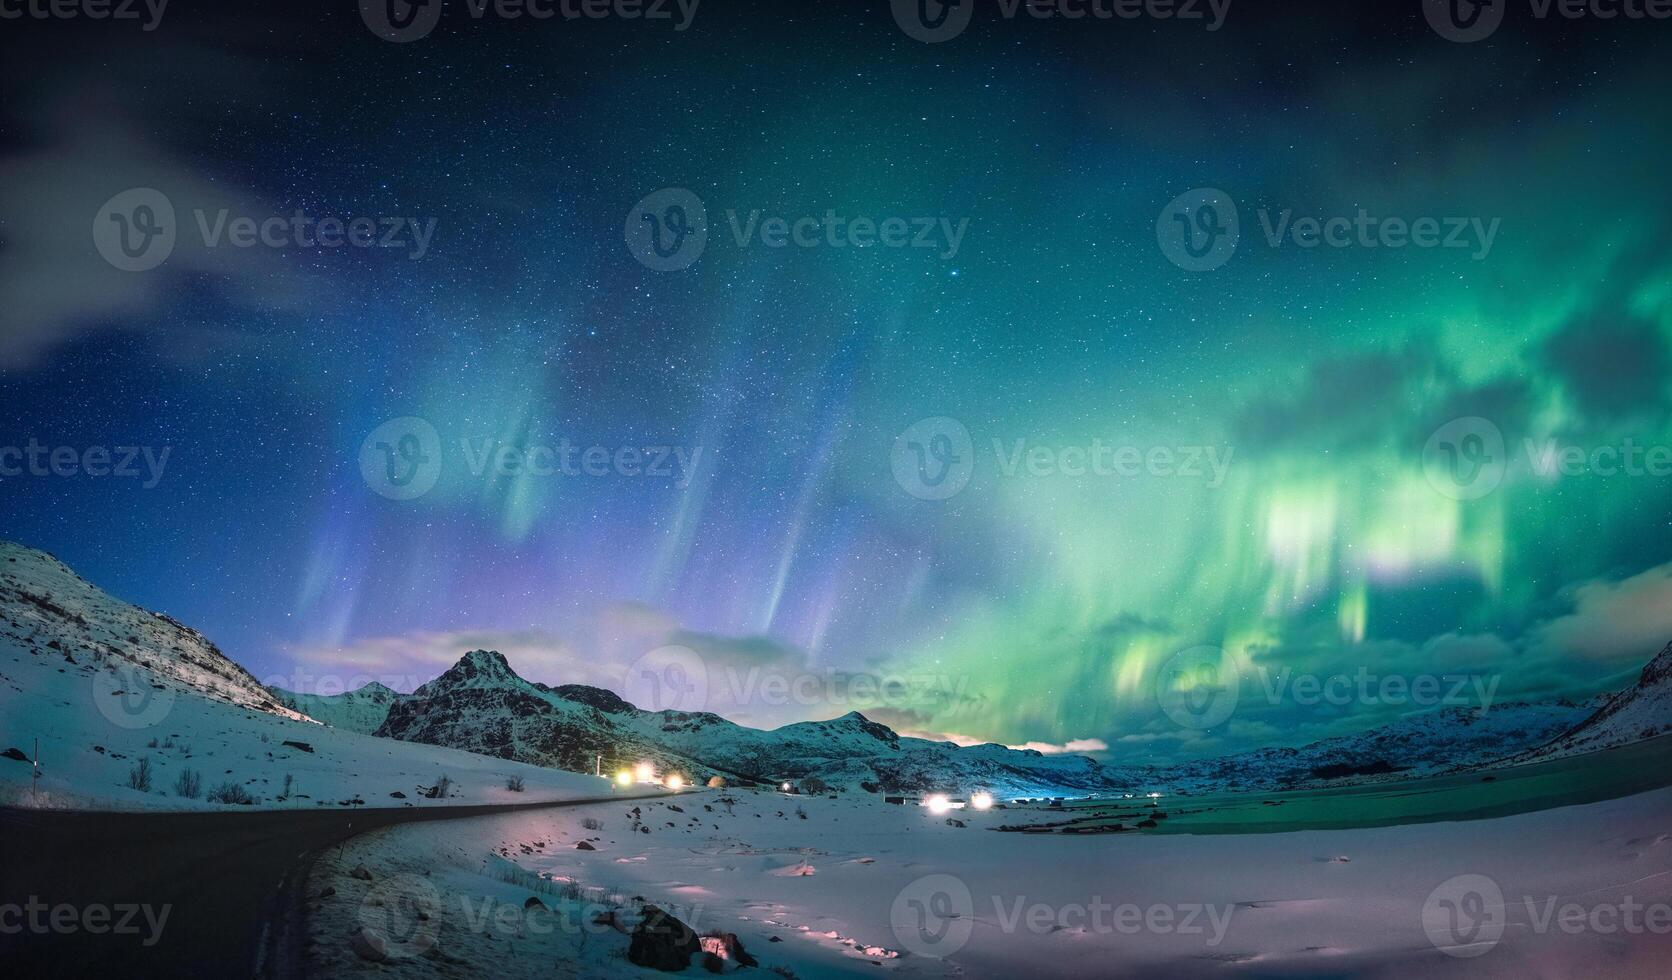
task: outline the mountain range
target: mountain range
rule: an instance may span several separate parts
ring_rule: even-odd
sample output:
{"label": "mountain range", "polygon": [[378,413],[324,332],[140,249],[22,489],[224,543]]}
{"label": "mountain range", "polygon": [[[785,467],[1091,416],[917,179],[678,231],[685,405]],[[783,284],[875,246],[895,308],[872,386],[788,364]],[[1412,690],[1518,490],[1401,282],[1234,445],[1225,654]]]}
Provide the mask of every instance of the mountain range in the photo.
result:
{"label": "mountain range", "polygon": [[[376,683],[335,697],[265,688],[195,629],[113,598],[47,554],[0,541],[0,646],[14,651],[12,663],[42,669],[56,659],[59,676],[69,671],[91,676],[100,713],[133,712],[136,696],[203,700],[263,716],[354,735],[354,753],[394,742],[459,750],[490,759],[586,774],[645,763],[692,780],[805,781],[814,777],[837,790],[903,793],[988,791],[1005,796],[1256,790],[1464,769],[1502,760],[1531,761],[1604,748],[1665,732],[1672,717],[1672,645],[1651,661],[1633,688],[1589,701],[1499,704],[1487,712],[1454,707],[1407,716],[1385,726],[1296,748],[1269,748],[1165,767],[1119,765],[1082,755],[1044,753],[992,744],[965,746],[902,735],[854,711],[836,719],[795,723],[768,731],[741,726],[711,712],[643,711],[609,690],[582,685],[551,686],[526,680],[497,651],[475,650],[408,695]],[[39,700],[50,683],[0,668],[0,699],[22,706],[11,713],[49,715]]]}

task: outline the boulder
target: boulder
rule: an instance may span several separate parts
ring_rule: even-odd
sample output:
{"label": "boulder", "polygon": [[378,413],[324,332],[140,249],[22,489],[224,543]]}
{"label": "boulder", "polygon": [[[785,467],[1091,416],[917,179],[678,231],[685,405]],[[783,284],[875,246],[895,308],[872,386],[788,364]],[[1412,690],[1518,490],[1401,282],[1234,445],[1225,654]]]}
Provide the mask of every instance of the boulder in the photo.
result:
{"label": "boulder", "polygon": [[684,923],[655,905],[646,904],[641,907],[641,920],[631,934],[627,958],[633,964],[667,972],[679,972],[689,967],[691,956],[701,951],[700,943],[694,931]]}

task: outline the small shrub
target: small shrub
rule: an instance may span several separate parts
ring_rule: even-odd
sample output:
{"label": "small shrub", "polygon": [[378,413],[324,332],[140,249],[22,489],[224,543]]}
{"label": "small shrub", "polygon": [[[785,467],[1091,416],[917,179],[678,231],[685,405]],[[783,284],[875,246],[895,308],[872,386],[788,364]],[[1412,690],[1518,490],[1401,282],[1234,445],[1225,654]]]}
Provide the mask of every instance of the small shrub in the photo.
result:
{"label": "small shrub", "polygon": [[189,799],[197,799],[201,793],[201,775],[194,770],[186,769],[181,772],[174,785],[174,791],[177,796]]}
{"label": "small shrub", "polygon": [[148,741],[147,746],[148,748],[155,749],[159,747],[159,743],[157,738],[153,737]]}
{"label": "small shrub", "polygon": [[283,786],[280,798],[288,800],[292,794],[294,782],[293,776],[287,773],[284,778]]}
{"label": "small shrub", "polygon": [[519,793],[524,791],[524,778],[521,776],[512,776],[507,779],[506,788],[510,791]]}
{"label": "small shrub", "polygon": [[438,779],[435,785],[430,788],[425,794],[426,798],[437,799],[445,799],[449,794],[452,779],[443,773]]}
{"label": "small shrub", "polygon": [[600,831],[604,828],[601,820],[593,817],[588,817],[583,819],[582,824],[583,828],[590,831]]}
{"label": "small shrub", "polygon": [[240,783],[228,780],[210,791],[207,797],[209,801],[226,804],[247,805],[253,804],[254,800]]}
{"label": "small shrub", "polygon": [[800,790],[807,795],[822,795],[830,790],[829,784],[817,776],[807,776],[801,783]]}
{"label": "small shrub", "polygon": [[151,765],[148,757],[142,757],[130,771],[128,778],[128,784],[129,788],[143,792],[149,792],[151,787]]}

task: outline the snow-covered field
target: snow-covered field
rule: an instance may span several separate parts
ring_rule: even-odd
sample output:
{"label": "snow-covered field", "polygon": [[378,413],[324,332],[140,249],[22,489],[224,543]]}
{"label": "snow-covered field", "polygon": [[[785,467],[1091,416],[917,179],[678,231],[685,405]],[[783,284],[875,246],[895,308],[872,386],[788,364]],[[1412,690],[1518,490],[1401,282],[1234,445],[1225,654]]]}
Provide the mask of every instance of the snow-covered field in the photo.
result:
{"label": "snow-covered field", "polygon": [[[342,806],[391,807],[538,802],[612,795],[607,780],[428,745],[376,738],[322,725],[273,702],[270,692],[199,633],[173,620],[110,597],[46,554],[0,541],[0,804],[50,808],[174,810]],[[209,796],[227,787],[248,795],[249,803],[213,802]],[[444,777],[450,782],[446,795],[428,796]],[[142,762],[149,766],[148,781],[139,777]],[[523,792],[507,788],[519,776]]]}
{"label": "snow-covered field", "polygon": [[762,967],[802,978],[879,975],[996,977],[1247,976],[1660,977],[1672,953],[1672,790],[1494,820],[1369,829],[1237,836],[1144,835],[1072,837],[993,833],[983,828],[1018,819],[1016,811],[953,811],[960,828],[922,809],[852,796],[836,800],[737,790],[391,828],[363,836],[317,865],[309,887],[315,971],[332,977],[384,973],[357,952],[368,934],[382,939],[403,976],[450,976],[482,968],[504,977],[651,975],[624,959],[641,904],[653,902],[699,932],[734,932]]}
{"label": "snow-covered field", "polygon": [[[229,809],[205,796],[228,781],[248,792],[257,808],[360,805],[370,807],[528,802],[610,795],[609,781],[438,747],[371,737],[184,694],[152,702],[158,711],[132,715],[99,707],[116,697],[108,691],[110,675],[43,663],[27,653],[0,644],[0,750],[19,748],[31,761],[0,757],[0,805],[88,809]],[[141,760],[150,760],[150,790],[133,789],[128,782]],[[178,780],[189,770],[200,777],[199,796],[194,799],[181,794]],[[444,775],[453,783],[446,799],[423,796]],[[39,740],[42,778],[31,779],[35,739]],[[509,777],[523,777],[524,792],[507,790]]]}

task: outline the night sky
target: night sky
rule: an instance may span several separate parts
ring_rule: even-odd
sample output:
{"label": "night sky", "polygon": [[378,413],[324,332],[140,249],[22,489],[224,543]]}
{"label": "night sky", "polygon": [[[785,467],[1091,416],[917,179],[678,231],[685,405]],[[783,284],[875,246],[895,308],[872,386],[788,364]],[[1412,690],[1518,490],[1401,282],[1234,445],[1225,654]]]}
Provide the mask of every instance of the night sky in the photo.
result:
{"label": "night sky", "polygon": [[[106,590],[199,628],[260,678],[307,689],[372,677],[408,690],[476,646],[499,648],[530,679],[622,687],[626,665],[666,643],[691,647],[714,669],[905,679],[910,696],[711,704],[735,719],[766,725],[862,710],[905,731],[1087,748],[1137,762],[1302,741],[1388,721],[1408,706],[1253,704],[1211,732],[1180,728],[1156,711],[1154,677],[1176,652],[1207,644],[1271,672],[1492,675],[1501,699],[1588,695],[1621,684],[1672,636],[1672,449],[1670,407],[1672,20],[1534,20],[1523,2],[1487,40],[1452,44],[1428,25],[1420,3],[1233,3],[1221,28],[1173,20],[1006,20],[984,3],[963,35],[931,45],[906,35],[885,2],[704,2],[685,31],[668,21],[479,19],[450,1],[429,37],[393,44],[372,33],[353,3],[173,1],[153,31],[133,22],[0,20],[0,447],[167,447],[161,478],[18,473],[0,479],[0,536],[51,551]],[[410,218],[434,228],[424,248],[205,243],[196,214]],[[1267,224],[1361,212],[1380,219],[1473,218],[1459,247],[1270,244]],[[94,243],[107,200],[133,187],[162,191],[178,218],[174,250],[154,269],[115,269]],[[808,218],[933,219],[921,247],[737,242],[751,214]],[[481,447],[677,448],[671,473],[472,470]],[[1206,187],[1238,212],[1241,239],[1222,266],[1195,272],[1169,260],[1170,203]],[[660,271],[634,259],[649,226],[639,202],[664,188],[687,188],[707,212],[707,245],[688,268]],[[433,487],[410,500],[361,466],[384,422],[423,419],[440,449]],[[1224,471],[1064,473],[1094,446],[1215,451]],[[1526,443],[1577,450],[1584,464],[1542,474]],[[954,485],[914,482],[916,442],[929,469],[955,454]],[[1639,473],[1601,471],[1626,441],[1644,452]],[[1052,466],[1009,465],[1018,444],[1051,450]],[[1460,490],[1443,479],[1451,462],[1479,469]]]}

